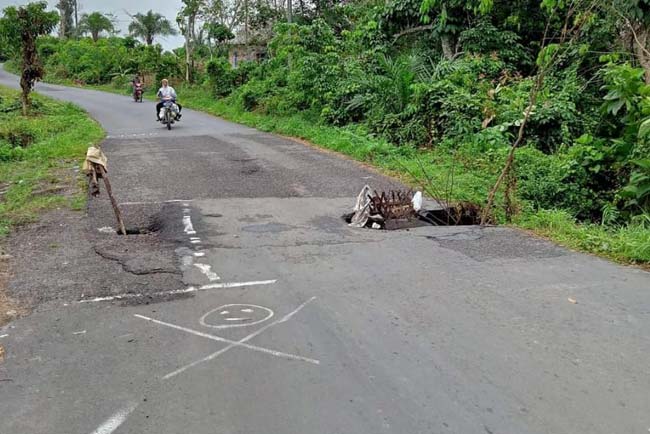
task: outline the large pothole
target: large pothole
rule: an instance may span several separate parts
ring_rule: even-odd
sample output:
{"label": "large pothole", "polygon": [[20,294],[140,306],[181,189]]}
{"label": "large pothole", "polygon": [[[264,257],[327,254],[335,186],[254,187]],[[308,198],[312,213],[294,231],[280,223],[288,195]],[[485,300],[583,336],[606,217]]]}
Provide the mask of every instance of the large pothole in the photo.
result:
{"label": "large pothole", "polygon": [[386,230],[393,230],[408,229],[423,226],[464,226],[480,224],[481,211],[480,206],[467,202],[448,203],[436,200],[431,202],[429,208],[423,208],[422,193],[402,190],[396,190],[378,193],[377,191],[371,192],[370,188],[366,185],[359,195],[352,212],[343,215],[344,222],[353,227]]}

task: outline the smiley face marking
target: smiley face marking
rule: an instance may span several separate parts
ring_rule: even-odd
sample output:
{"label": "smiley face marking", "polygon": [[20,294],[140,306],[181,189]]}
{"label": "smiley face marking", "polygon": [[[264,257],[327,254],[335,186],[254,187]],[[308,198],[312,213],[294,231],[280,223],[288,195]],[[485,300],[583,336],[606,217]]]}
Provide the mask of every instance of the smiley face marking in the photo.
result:
{"label": "smiley face marking", "polygon": [[257,305],[245,304],[226,304],[218,307],[208,312],[199,319],[201,325],[212,328],[219,329],[239,327],[244,327],[262,323],[273,317],[274,313],[271,309]]}

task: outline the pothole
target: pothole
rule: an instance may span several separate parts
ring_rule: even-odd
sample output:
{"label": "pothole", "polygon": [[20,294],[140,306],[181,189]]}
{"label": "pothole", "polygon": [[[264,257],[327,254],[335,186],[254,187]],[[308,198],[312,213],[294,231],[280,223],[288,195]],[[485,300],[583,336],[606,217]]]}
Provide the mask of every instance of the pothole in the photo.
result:
{"label": "pothole", "polygon": [[154,216],[151,221],[147,226],[126,226],[126,234],[122,234],[121,230],[115,231],[119,235],[146,235],[155,233],[161,231],[163,224],[161,220],[158,216]]}
{"label": "pothole", "polygon": [[385,230],[394,230],[407,229],[424,226],[467,226],[480,224],[481,210],[479,206],[468,202],[445,203],[440,201],[435,201],[435,206],[428,210],[422,207],[422,193],[403,190],[394,190],[379,193],[375,190],[372,194],[369,187],[365,186],[357,198],[353,212],[343,215],[343,219],[351,227]]}
{"label": "pothole", "polygon": [[132,236],[135,235],[147,235],[156,233],[161,231],[164,226],[163,221],[158,214],[157,214],[150,218],[148,224],[142,225],[126,225],[126,234],[123,234],[122,231],[113,227],[109,226],[102,227],[97,229],[100,233]]}

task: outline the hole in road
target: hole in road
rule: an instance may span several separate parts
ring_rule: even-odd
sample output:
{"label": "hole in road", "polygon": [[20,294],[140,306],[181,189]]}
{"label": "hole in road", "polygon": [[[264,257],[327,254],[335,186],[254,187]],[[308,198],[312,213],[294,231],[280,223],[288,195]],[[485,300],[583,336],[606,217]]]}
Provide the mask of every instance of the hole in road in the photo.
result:
{"label": "hole in road", "polygon": [[154,216],[151,221],[147,226],[126,226],[126,234],[122,234],[121,230],[116,231],[118,235],[145,235],[154,233],[162,231],[163,226],[163,222],[158,216]]}
{"label": "hole in road", "polygon": [[417,211],[414,204],[419,200],[415,199],[412,191],[396,190],[379,193],[375,191],[371,194],[367,187],[360,193],[353,211],[342,216],[344,221],[349,224],[353,223],[358,227],[386,230],[394,230],[407,229],[424,226],[463,226],[480,224],[481,209],[478,205],[468,202],[458,202],[449,204],[439,201],[430,209],[421,208],[421,195]]}

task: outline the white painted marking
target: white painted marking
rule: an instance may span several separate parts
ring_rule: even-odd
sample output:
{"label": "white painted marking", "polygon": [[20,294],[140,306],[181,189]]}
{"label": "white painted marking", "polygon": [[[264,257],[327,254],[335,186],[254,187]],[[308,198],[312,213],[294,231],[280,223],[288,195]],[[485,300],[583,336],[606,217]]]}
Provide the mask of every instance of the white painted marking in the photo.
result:
{"label": "white painted marking", "polygon": [[200,244],[201,242],[201,240],[194,240],[190,241],[192,244]]}
{"label": "white painted marking", "polygon": [[4,335],[0,335],[0,338],[4,338],[10,336],[7,334],[2,334]]}
{"label": "white painted marking", "polygon": [[[319,365],[320,361],[313,359],[269,349],[245,343],[247,341],[256,336],[271,325],[275,324],[279,324],[279,320],[262,328],[255,333],[250,335],[239,341],[235,341],[184,327],[158,320],[138,314],[133,315],[141,319],[182,331],[201,337],[212,340],[229,344],[228,346],[219,351],[223,354],[224,350],[237,346],[272,355],[278,357],[302,361]],[[163,379],[168,379],[194,365],[204,361],[202,358],[201,361],[195,362],[174,372],[163,377]]]}
{"label": "white painted marking", "polygon": [[252,309],[241,309],[241,312],[250,313],[254,312],[253,311]]}
{"label": "white painted marking", "polygon": [[190,237],[190,240],[200,240],[200,238],[198,237]]}
{"label": "white painted marking", "polygon": [[137,406],[138,405],[134,403],[123,409],[119,411],[109,418],[96,429],[92,434],[111,434],[126,420],[130,413],[134,411]]}
{"label": "white painted marking", "polygon": [[[311,298],[299,306],[293,311],[281,318],[266,325],[235,343],[232,343],[220,350],[201,359],[184,366],[164,376],[162,380],[166,380],[184,372],[189,369],[200,364],[211,360],[226,352],[237,345],[241,345],[257,336],[273,326],[283,323],[287,321],[305,307],[309,303],[316,299],[316,297]],[[320,364],[320,361],[315,359],[309,359],[303,358],[302,360],[318,365]]]}
{"label": "white painted marking", "polygon": [[214,289],[225,289],[243,287],[268,285],[276,283],[278,280],[268,280],[264,281],[239,282],[227,283],[217,283],[205,285],[197,288],[195,287],[189,287],[184,289],[178,290],[164,291],[146,294],[138,293],[131,293],[119,294],[114,296],[98,297],[91,299],[75,301],[75,304],[120,300],[125,299],[138,298],[146,296],[153,296],[176,295]]}
{"label": "white painted marking", "polygon": [[[205,314],[199,319],[199,323],[203,326],[218,329],[252,326],[266,321],[274,316],[274,312],[270,309],[262,306],[249,304],[226,304],[228,305],[223,305],[211,310]],[[254,312],[256,310],[264,312],[265,316],[257,321],[245,322],[243,321],[249,321],[253,318],[247,317],[236,317],[226,318],[225,321],[237,321],[241,324],[214,324],[206,323],[205,319],[215,312],[220,311],[221,316],[226,312],[231,313],[227,308],[232,308],[234,307],[243,307],[250,312]]]}
{"label": "white painted marking", "polygon": [[74,332],[71,334],[76,335],[85,334],[86,332],[86,330],[81,330],[83,331]]}
{"label": "white painted marking", "polygon": [[203,252],[195,252],[193,255],[196,257],[204,257],[205,255],[205,253]]}
{"label": "white painted marking", "polygon": [[222,315],[228,315],[230,312],[226,310],[219,313]]}
{"label": "white painted marking", "polygon": [[[186,200],[177,199],[173,200],[167,200],[159,202],[123,202],[118,204],[122,206],[137,205],[151,205],[163,203],[169,203],[186,202],[190,202],[194,200]],[[187,204],[183,203],[183,206],[189,206],[189,204]]]}
{"label": "white painted marking", "polygon": [[224,289],[241,287],[252,286],[268,285],[273,284],[277,282],[277,280],[266,280],[264,281],[238,282],[234,283],[216,283],[204,285],[199,288],[200,290],[219,289]]}
{"label": "white painted marking", "polygon": [[189,208],[184,208],[183,211],[185,214],[189,214],[191,213],[191,209]]}
{"label": "white painted marking", "polygon": [[194,230],[190,216],[184,216],[183,219],[184,229],[185,233],[189,235],[193,235],[197,232]]}
{"label": "white painted marking", "polygon": [[207,264],[206,264],[195,263],[194,266],[198,268],[210,281],[220,280],[220,278],[216,273],[211,270],[211,265]]}
{"label": "white painted marking", "polygon": [[106,226],[106,227],[97,228],[100,233],[106,233],[115,234],[116,232],[116,230],[114,228]]}

